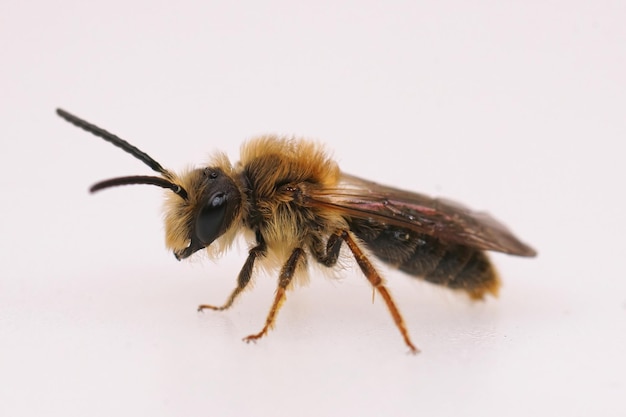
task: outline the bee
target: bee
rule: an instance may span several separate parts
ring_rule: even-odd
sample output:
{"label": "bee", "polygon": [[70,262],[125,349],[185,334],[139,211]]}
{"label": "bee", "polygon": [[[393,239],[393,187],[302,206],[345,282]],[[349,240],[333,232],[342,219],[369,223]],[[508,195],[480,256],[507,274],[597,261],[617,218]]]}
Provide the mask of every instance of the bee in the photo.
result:
{"label": "bee", "polygon": [[408,274],[468,295],[472,300],[480,300],[489,294],[497,296],[501,281],[484,251],[494,251],[531,258],[536,252],[518,239],[503,225],[485,213],[473,211],[459,204],[379,184],[343,172],[318,143],[266,135],[246,142],[241,149],[241,160],[233,165],[224,154],[218,153],[207,166],[177,174],[165,169],[146,153],[115,135],[61,109],[56,113],[67,121],[109,142],[143,162],[160,176],[126,176],[101,181],[91,187],[91,192],[122,185],[147,184],[167,189],[165,209],[165,242],[178,261],[202,250],[215,257],[228,248],[240,232],[247,232],[250,247],[247,258],[237,278],[237,285],[222,306],[200,304],[198,310],[228,310],[251,281],[256,263],[264,259],[281,259],[281,265],[274,300],[261,330],[244,338],[246,342],[256,341],[266,335],[272,327],[298,272],[305,273],[310,259],[329,269],[337,265],[341,249],[344,243],[375,292],[381,296],[411,353],[417,353],[402,316],[380,274],[370,260],[371,255]]}

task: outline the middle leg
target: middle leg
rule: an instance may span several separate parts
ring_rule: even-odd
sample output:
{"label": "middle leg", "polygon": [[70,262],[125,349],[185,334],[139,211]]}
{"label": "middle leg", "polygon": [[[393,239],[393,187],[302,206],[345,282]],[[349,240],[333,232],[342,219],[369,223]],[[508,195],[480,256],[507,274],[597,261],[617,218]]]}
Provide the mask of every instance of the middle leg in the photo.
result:
{"label": "middle leg", "polygon": [[258,339],[264,336],[274,325],[277,314],[286,298],[286,292],[287,288],[291,282],[299,264],[305,260],[305,251],[301,248],[295,248],[287,261],[282,268],[280,274],[278,282],[278,286],[273,304],[267,317],[264,327],[259,333],[250,335],[242,339],[246,342],[256,341]]}

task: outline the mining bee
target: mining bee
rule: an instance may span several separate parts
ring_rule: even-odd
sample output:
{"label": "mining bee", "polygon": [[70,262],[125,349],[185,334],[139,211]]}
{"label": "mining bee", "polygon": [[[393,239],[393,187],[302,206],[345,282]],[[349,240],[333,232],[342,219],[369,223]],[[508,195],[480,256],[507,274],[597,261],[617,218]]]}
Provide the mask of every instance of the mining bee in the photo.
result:
{"label": "mining bee", "polygon": [[200,305],[197,310],[227,310],[251,281],[256,261],[280,259],[280,271],[274,300],[262,330],[245,338],[245,342],[256,341],[271,329],[297,273],[305,273],[310,259],[328,268],[336,266],[344,243],[367,279],[384,301],[406,344],[412,353],[419,351],[411,341],[403,318],[381,276],[370,260],[370,255],[411,275],[467,294],[471,299],[480,300],[488,294],[497,296],[501,281],[484,251],[488,250],[526,257],[536,256],[536,252],[518,239],[503,225],[484,213],[473,211],[456,203],[382,185],[344,173],[318,143],[266,135],[246,142],[241,149],[241,160],[233,165],[224,154],[217,154],[207,166],[176,174],[166,169],[145,153],[119,137],[59,108],[56,113],[67,121],[113,144],[146,164],[161,176],[127,176],[101,181],[91,187],[92,192],[111,187],[132,184],[148,184],[168,189],[165,211],[165,243],[179,261],[201,250],[215,257],[228,248],[239,233],[244,232],[250,242],[248,256],[237,278],[237,286],[222,306]]}

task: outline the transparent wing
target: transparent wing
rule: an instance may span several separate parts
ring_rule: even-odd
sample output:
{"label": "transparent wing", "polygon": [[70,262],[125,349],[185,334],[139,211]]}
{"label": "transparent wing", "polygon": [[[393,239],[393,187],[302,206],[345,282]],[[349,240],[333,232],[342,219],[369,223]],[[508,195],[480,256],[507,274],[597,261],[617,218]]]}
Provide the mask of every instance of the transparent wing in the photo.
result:
{"label": "transparent wing", "polygon": [[457,203],[443,199],[439,199],[382,185],[347,174],[343,173],[338,188],[329,189],[311,190],[306,195],[307,203],[311,206],[335,210],[347,218],[357,218],[404,228],[429,235],[446,242],[463,245],[483,250],[491,250],[519,256],[536,256],[536,251],[515,237],[508,228],[486,213],[473,211]]}

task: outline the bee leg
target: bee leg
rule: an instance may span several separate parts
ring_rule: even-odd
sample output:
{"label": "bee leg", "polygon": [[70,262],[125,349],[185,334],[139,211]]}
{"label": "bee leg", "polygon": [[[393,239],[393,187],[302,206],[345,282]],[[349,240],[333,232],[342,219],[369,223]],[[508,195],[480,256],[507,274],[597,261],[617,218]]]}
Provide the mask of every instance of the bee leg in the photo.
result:
{"label": "bee leg", "polygon": [[411,353],[416,354],[420,351],[413,344],[410,339],[407,328],[401,315],[382,279],[365,254],[357,244],[347,230],[337,232],[334,236],[338,233],[341,238],[345,241],[352,252],[358,264],[365,276],[382,297],[386,304],[391,314],[394,321]]}
{"label": "bee leg", "polygon": [[316,260],[327,267],[333,267],[337,262],[343,240],[341,232],[338,232],[331,235],[328,239],[325,248],[321,240],[314,238],[313,242],[310,247],[312,253]]}
{"label": "bee leg", "polygon": [[287,261],[283,266],[279,275],[278,286],[273,304],[267,317],[264,327],[259,333],[247,336],[243,340],[247,342],[255,341],[265,335],[273,326],[278,312],[286,298],[286,292],[287,288],[291,282],[299,263],[305,260],[305,251],[301,248],[296,248],[292,253]]}
{"label": "bee leg", "polygon": [[252,275],[254,263],[257,258],[266,255],[266,245],[261,236],[257,233],[257,246],[253,247],[249,252],[249,255],[238,276],[237,287],[232,292],[223,306],[216,306],[203,304],[198,306],[198,311],[209,309],[219,311],[225,310],[231,307],[235,300],[246,287],[250,281]]}

